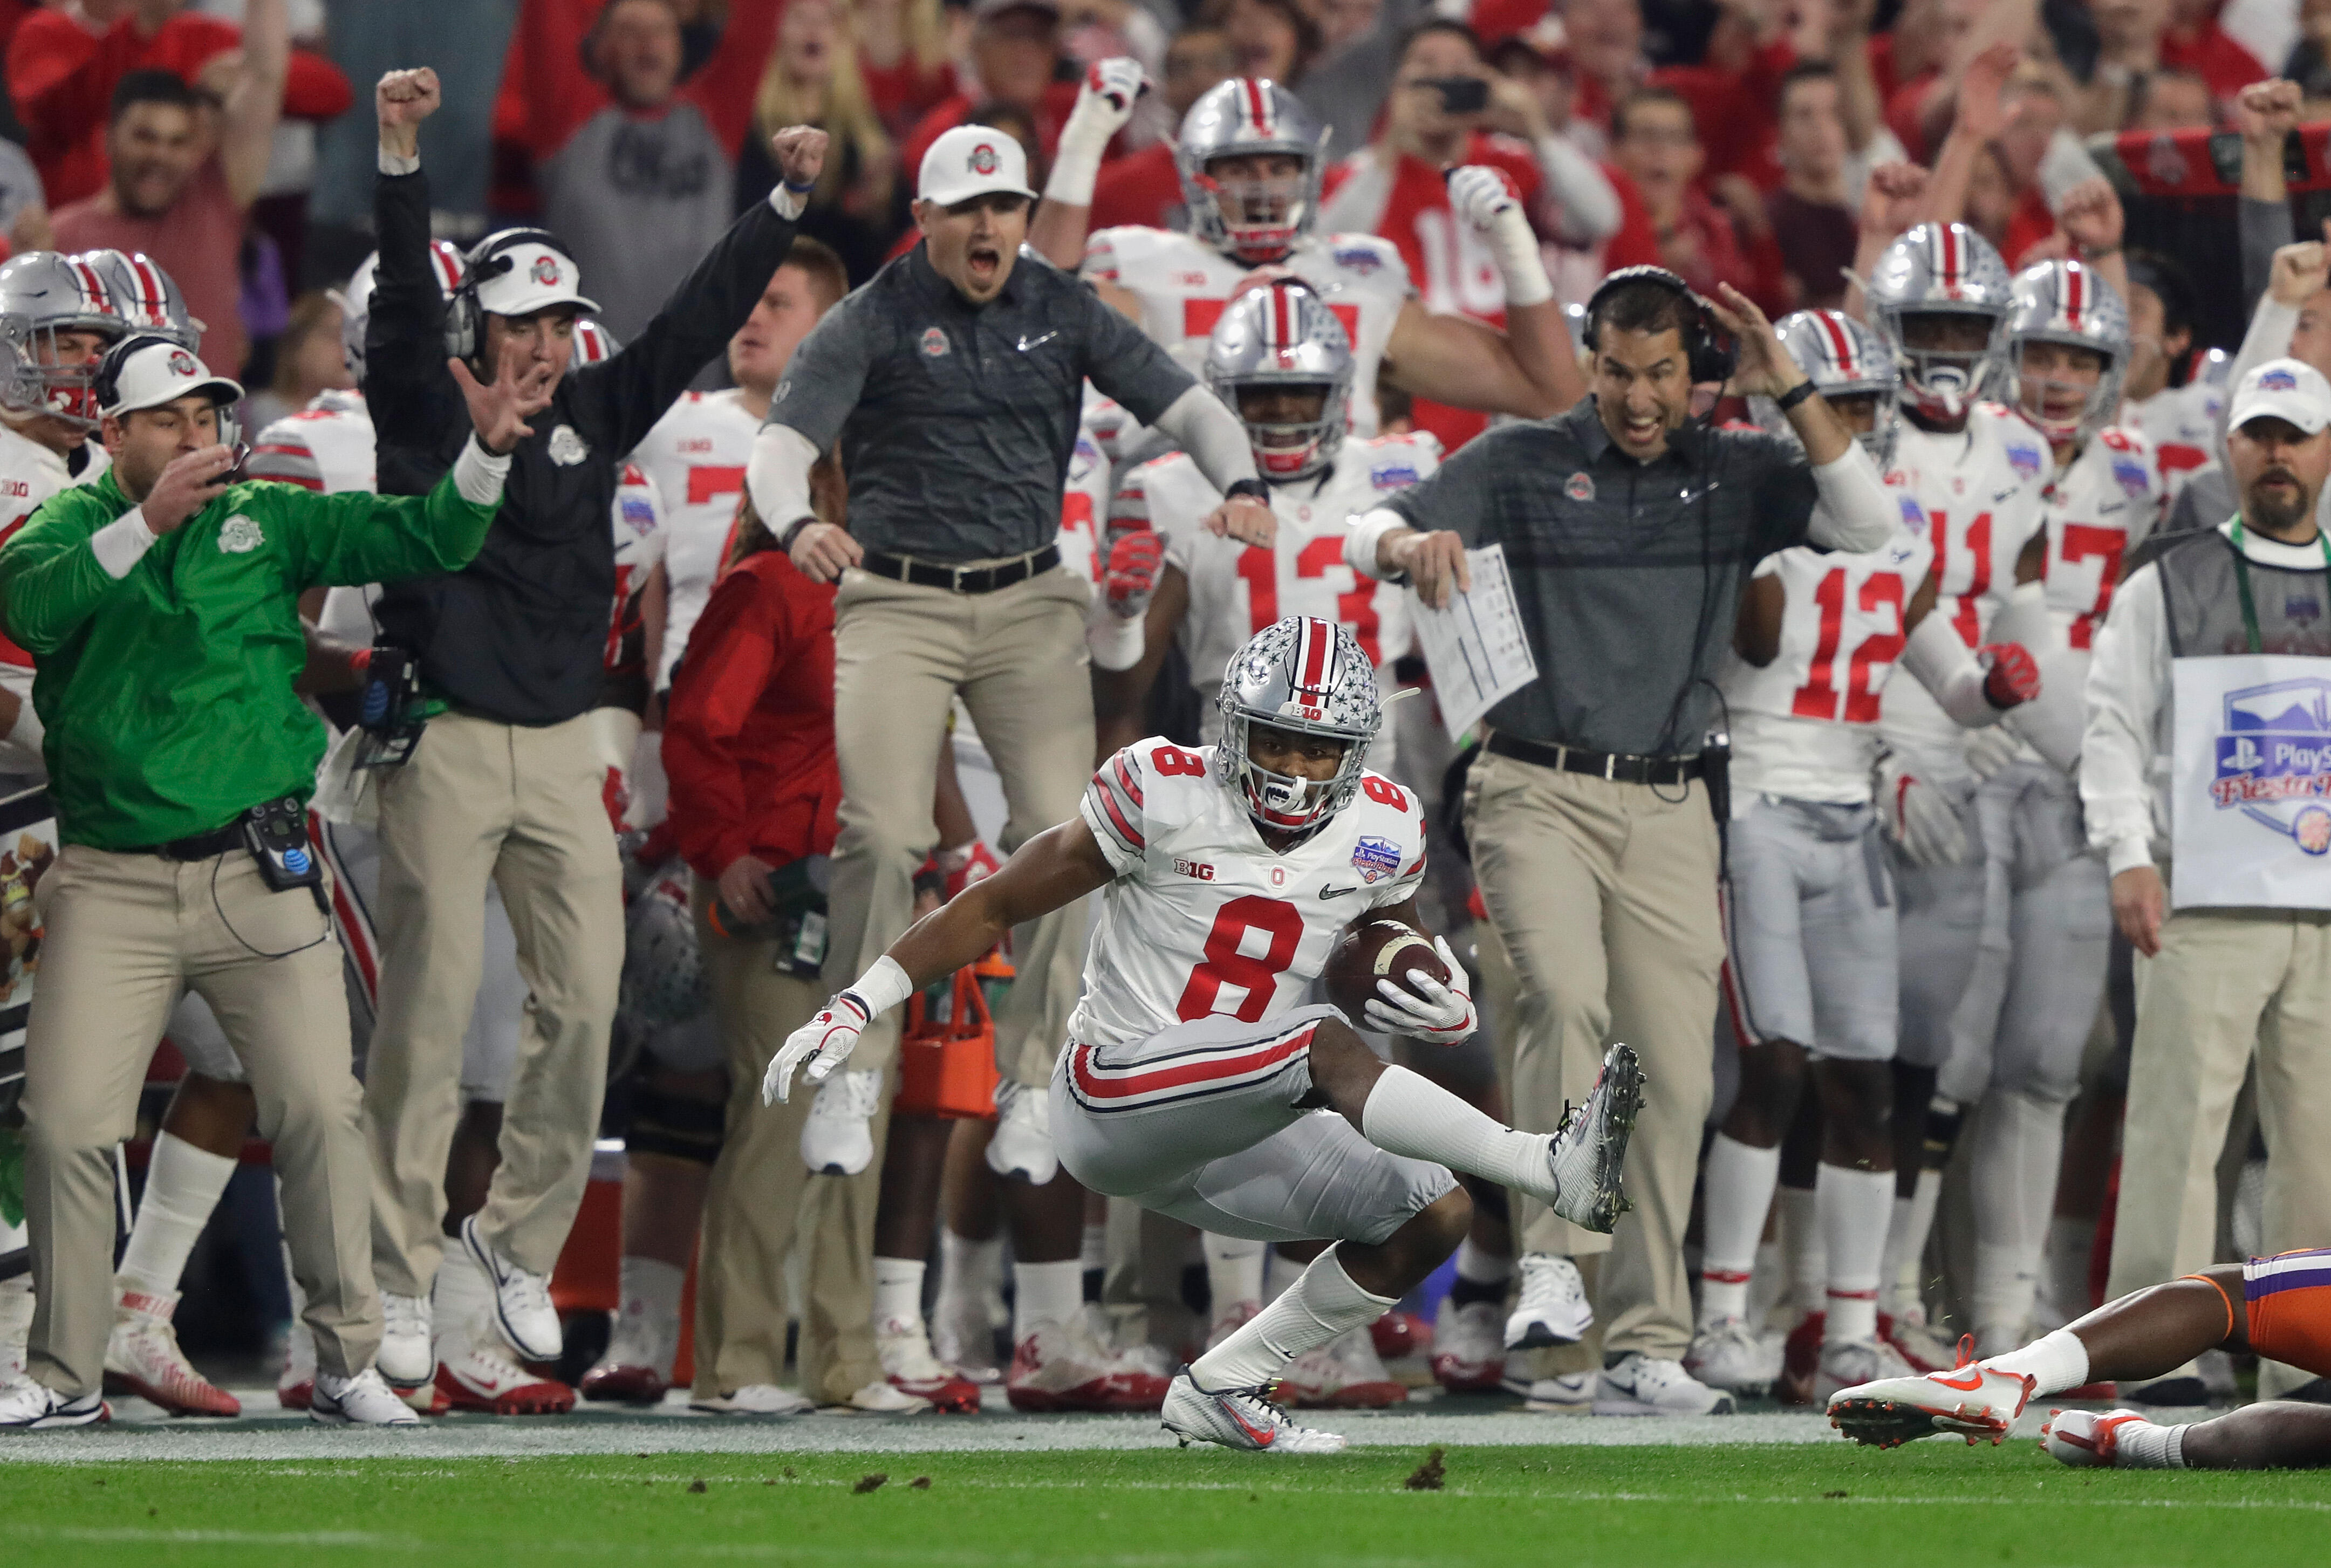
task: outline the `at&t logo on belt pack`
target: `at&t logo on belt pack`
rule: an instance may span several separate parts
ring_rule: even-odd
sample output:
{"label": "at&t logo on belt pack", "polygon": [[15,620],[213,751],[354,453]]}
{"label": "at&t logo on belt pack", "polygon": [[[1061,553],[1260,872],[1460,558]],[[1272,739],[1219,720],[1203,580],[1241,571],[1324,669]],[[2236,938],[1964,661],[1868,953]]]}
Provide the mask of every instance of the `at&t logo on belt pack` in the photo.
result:
{"label": "at&t logo on belt pack", "polygon": [[2216,811],[2239,811],[2268,830],[2288,835],[2306,854],[2321,856],[2331,851],[2331,680],[2305,677],[2237,689],[2225,693],[2209,793]]}

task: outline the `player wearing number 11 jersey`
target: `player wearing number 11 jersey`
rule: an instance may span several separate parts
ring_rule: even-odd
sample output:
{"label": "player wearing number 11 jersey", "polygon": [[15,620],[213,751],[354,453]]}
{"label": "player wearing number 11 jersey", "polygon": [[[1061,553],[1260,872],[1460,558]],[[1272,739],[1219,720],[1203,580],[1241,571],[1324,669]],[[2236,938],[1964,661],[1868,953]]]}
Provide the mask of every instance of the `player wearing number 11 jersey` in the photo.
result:
{"label": "player wearing number 11 jersey", "polygon": [[[1029,841],[1004,867],[921,920],[780,1049],[765,1079],[764,1099],[787,1096],[796,1066],[823,1080],[844,1061],[869,1020],[985,951],[1011,927],[1103,890],[1085,987],[1051,1088],[1051,1121],[1063,1165],[1085,1185],[1221,1233],[1267,1241],[1332,1240],[1295,1286],[1175,1377],[1165,1402],[1164,1424],[1180,1437],[1251,1451],[1332,1452],[1344,1439],[1292,1424],[1267,1392],[1294,1358],[1377,1317],[1451,1251],[1470,1223],[1470,1203],[1445,1166],[1520,1188],[1586,1229],[1607,1232],[1624,1208],[1619,1174],[1642,1081],[1629,1048],[1613,1046],[1589,1100],[1554,1135],[1527,1135],[1500,1125],[1412,1071],[1381,1063],[1336,1007],[1298,1005],[1345,924],[1363,915],[1416,922],[1413,891],[1424,866],[1424,822],[1415,797],[1361,765],[1382,714],[1372,668],[1349,632],[1318,617],[1288,617],[1245,644],[1224,674],[1222,745],[1193,752],[1154,738],[1120,750],[1096,774],[1076,817]],[[1365,1022],[1430,1042],[1457,1043],[1476,1027],[1468,981],[1443,942],[1449,984],[1382,982]]]}

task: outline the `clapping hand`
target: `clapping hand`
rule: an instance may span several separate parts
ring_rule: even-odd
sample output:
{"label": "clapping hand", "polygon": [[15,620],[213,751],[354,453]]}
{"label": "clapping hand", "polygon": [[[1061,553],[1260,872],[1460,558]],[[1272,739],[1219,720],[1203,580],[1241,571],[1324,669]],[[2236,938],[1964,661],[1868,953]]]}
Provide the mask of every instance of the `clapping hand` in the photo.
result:
{"label": "clapping hand", "polygon": [[480,384],[464,361],[453,357],[446,362],[468,404],[480,446],[494,456],[508,455],[521,440],[535,433],[526,420],[550,405],[555,385],[550,366],[536,365],[522,378],[518,369],[520,356],[518,345],[506,341],[494,381]]}

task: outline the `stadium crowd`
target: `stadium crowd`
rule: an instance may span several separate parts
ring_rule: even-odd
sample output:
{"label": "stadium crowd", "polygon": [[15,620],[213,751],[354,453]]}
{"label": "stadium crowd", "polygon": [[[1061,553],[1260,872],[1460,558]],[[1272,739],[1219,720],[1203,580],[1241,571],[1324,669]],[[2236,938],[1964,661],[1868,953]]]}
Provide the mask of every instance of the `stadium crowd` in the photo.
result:
{"label": "stadium crowd", "polygon": [[[2007,1354],[2117,1297],[2230,1261],[2331,1243],[2331,907],[2324,748],[2219,797],[2269,844],[2171,804],[2194,746],[2330,732],[2315,500],[2331,467],[2331,4],[2277,0],[0,0],[7,94],[0,133],[0,1427],[100,1420],[106,1392],[199,1417],[242,1409],[206,1365],[281,1349],[280,1400],[339,1421],[687,1400],[710,1415],[940,1411],[1159,1409],[1176,1375],[1327,1276],[1319,1244],[1225,1234],[1077,1182],[1051,1088],[1092,984],[1082,899],[1031,918],[794,1084],[787,1039],[886,963],[902,934],[1064,821],[1138,858],[1133,743],[1226,746],[1223,664],[1288,616],[1341,626],[1386,695],[1366,798],[1417,813],[1414,911],[1449,941],[1479,1032],[1365,1021],[1379,1054],[1488,1117],[1556,1138],[1616,1040],[1642,1050],[1648,1097],[1616,1233],[1470,1170],[1451,1265],[1369,1314],[1296,1354],[1277,1382],[1288,1403],[1352,1409],[1405,1399],[1394,1360],[1550,1414],[1708,1415],[1765,1394],[1793,1405]],[[133,573],[157,603],[198,576],[171,532],[212,527],[223,557],[325,523],[248,481],[328,498],[400,542],[307,553],[267,588],[295,605],[242,653],[267,716],[176,756],[186,790],[120,783],[155,709],[81,622]],[[1415,626],[1466,568],[1454,546],[1505,545],[1538,672],[1451,736]],[[1238,925],[1192,982],[1182,1016],[1260,1018],[1289,962],[1272,929]],[[2232,1336],[2095,1398],[2172,1406],[2236,1399]],[[87,935],[224,854],[237,889],[116,953]],[[1542,499],[1617,525],[1661,463],[1680,488],[1660,539],[1517,522]],[[2258,1394],[2331,1402],[2331,1377],[2265,1359]],[[241,699],[149,670],[190,726]],[[306,904],[297,920],[242,883],[244,844]],[[2205,690],[2187,652],[2219,636],[2241,667]],[[1724,496],[1713,452],[1783,455]],[[285,989],[329,954],[347,1003]],[[2177,607],[2215,569],[2239,617]]]}

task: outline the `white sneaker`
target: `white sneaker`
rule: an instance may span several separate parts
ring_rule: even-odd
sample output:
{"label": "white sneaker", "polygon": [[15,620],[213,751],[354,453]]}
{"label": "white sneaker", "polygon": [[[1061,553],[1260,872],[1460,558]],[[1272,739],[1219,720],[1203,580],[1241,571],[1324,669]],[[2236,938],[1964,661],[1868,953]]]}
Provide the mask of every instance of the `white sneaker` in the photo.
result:
{"label": "white sneaker", "polygon": [[1856,1342],[1823,1343],[1815,1383],[1815,1402],[1826,1405],[1832,1397],[1842,1390],[1873,1383],[1920,1375],[1882,1338]]}
{"label": "white sneaker", "polygon": [[1683,1361],[1684,1369],[1702,1383],[1743,1396],[1763,1396],[1779,1373],[1778,1359],[1774,1350],[1741,1316],[1727,1316],[1701,1326]]}
{"label": "white sneaker", "polygon": [[870,1121],[881,1108],[882,1069],[838,1071],[817,1091],[799,1137],[801,1156],[812,1173],[844,1176],[859,1174],[870,1165],[873,1153]]}
{"label": "white sneaker", "polygon": [[312,1402],[314,1382],[318,1369],[313,1334],[296,1313],[285,1341],[284,1357],[276,1385],[279,1403],[285,1410],[307,1410]]}
{"label": "white sneaker", "polygon": [[1590,1231],[1607,1234],[1631,1205],[1623,1194],[1622,1180],[1625,1152],[1641,1104],[1644,1081],[1635,1052],[1625,1044],[1613,1044],[1607,1051],[1602,1069],[1584,1103],[1570,1111],[1547,1149],[1554,1190],[1547,1202],[1557,1214]]}
{"label": "white sneaker", "polygon": [[1297,1356],[1281,1373],[1280,1393],[1297,1407],[1310,1409],[1384,1409],[1406,1402],[1407,1388],[1391,1378],[1375,1348],[1370,1330],[1365,1326],[1344,1333],[1324,1345]]}
{"label": "white sneaker", "polygon": [[446,1409],[501,1415],[566,1414],[573,1409],[576,1392],[562,1382],[536,1376],[506,1354],[500,1338],[489,1333],[447,1337],[442,1347],[434,1390],[446,1400]]}
{"label": "white sneaker", "polygon": [[723,1415],[769,1417],[804,1415],[815,1410],[814,1402],[795,1391],[768,1384],[745,1385],[728,1394],[691,1398],[689,1408],[700,1412]]}
{"label": "white sneaker", "polygon": [[928,1321],[931,1341],[935,1355],[975,1384],[991,1384],[1002,1381],[1003,1373],[994,1352],[994,1332],[985,1304],[975,1294],[966,1292],[954,1296],[941,1295]]}
{"label": "white sneaker", "polygon": [[548,1276],[524,1269],[502,1257],[482,1240],[474,1214],[463,1220],[460,1235],[465,1249],[482,1273],[492,1292],[492,1317],[505,1337],[525,1360],[556,1363],[563,1352],[563,1331],[548,1289]]}
{"label": "white sneaker", "polygon": [[[419,1388],[432,1382],[436,1367],[432,1303],[428,1295],[406,1296],[383,1292],[381,1297],[384,1316],[383,1338],[375,1364],[385,1381],[398,1388]],[[295,1337],[302,1330],[295,1324]]]}
{"label": "white sneaker", "polygon": [[2003,1373],[1981,1364],[1970,1364],[1949,1373],[1937,1372],[1922,1376],[1880,1380],[1840,1390],[1826,1403],[1831,1424],[1850,1440],[1887,1449],[1937,1432],[2002,1440],[2037,1386],[2031,1377]]}
{"label": "white sneaker", "polygon": [[1500,1387],[1507,1354],[1503,1339],[1504,1316],[1496,1301],[1480,1300],[1456,1307],[1444,1297],[1435,1320],[1431,1363],[1435,1380],[1450,1392],[1491,1392]]}
{"label": "white sneaker", "polygon": [[1038,1323],[1018,1345],[1004,1384],[1012,1408],[1027,1412],[1095,1411],[1146,1411],[1159,1409],[1167,1391],[1168,1380],[1147,1357],[1128,1355],[1108,1343],[1096,1329],[1088,1313],[1080,1313],[1063,1321]]}
{"label": "white sneaker", "polygon": [[0,1385],[0,1430],[36,1430],[88,1425],[110,1421],[110,1411],[100,1392],[94,1391],[69,1401],[30,1377],[18,1377]]}
{"label": "white sneaker", "polygon": [[995,1096],[999,1122],[985,1154],[987,1164],[998,1176],[1018,1176],[1033,1185],[1046,1184],[1059,1170],[1057,1152],[1049,1127],[1049,1088],[1032,1088],[1006,1079],[998,1084]]}
{"label": "white sneaker", "polygon": [[1506,1392],[1524,1399],[1527,1412],[1562,1415],[1587,1415],[1593,1411],[1599,1378],[1594,1372],[1578,1372],[1533,1379],[1520,1370],[1520,1358],[1509,1361],[1501,1385]]}
{"label": "white sneaker", "polygon": [[879,1319],[874,1326],[878,1357],[887,1381],[899,1390],[927,1402],[932,1408],[953,1413],[974,1413],[979,1409],[979,1387],[934,1354],[924,1320],[917,1317],[909,1319]]}
{"label": "white sneaker", "polygon": [[156,1295],[127,1290],[119,1293],[116,1316],[103,1358],[106,1392],[141,1396],[176,1416],[233,1417],[242,1413],[239,1400],[212,1384],[192,1367],[178,1346],[172,1320],[178,1294]]}
{"label": "white sneaker", "polygon": [[2104,1413],[2075,1410],[2054,1411],[2040,1433],[2045,1452],[2063,1464],[2078,1468],[2111,1467],[2119,1462],[2117,1447],[2121,1432],[2131,1427],[2150,1427],[2155,1424],[2140,1412],[2124,1409]]}
{"label": "white sneaker", "polygon": [[886,1379],[877,1378],[856,1391],[837,1408],[843,1411],[888,1415],[908,1415],[929,1412],[933,1407],[931,1402],[898,1387]]}
{"label": "white sneaker", "polygon": [[677,1349],[678,1325],[676,1319],[668,1323],[653,1321],[647,1311],[619,1312],[606,1351],[584,1375],[576,1388],[582,1398],[589,1402],[652,1405],[660,1402],[667,1391]]}
{"label": "white sneaker", "polygon": [[1163,1405],[1162,1425],[1185,1446],[1194,1440],[1246,1451],[1284,1453],[1332,1453],[1343,1450],[1347,1440],[1340,1435],[1297,1425],[1259,1389],[1210,1391],[1199,1389],[1186,1369],[1173,1379]]}
{"label": "white sneaker", "polygon": [[1692,1416],[1733,1413],[1736,1407],[1732,1395],[1695,1380],[1679,1361],[1631,1352],[1603,1370],[1593,1409],[1596,1416]]}
{"label": "white sneaker", "polygon": [[1518,1259],[1520,1287],[1515,1309],[1505,1320],[1504,1345],[1508,1351],[1577,1343],[1594,1321],[1579,1269],[1570,1259],[1545,1253],[1528,1253]]}
{"label": "white sneaker", "polygon": [[419,1426],[418,1417],[389,1386],[375,1368],[368,1368],[351,1378],[341,1378],[319,1372],[315,1378],[309,1406],[310,1421],[326,1425]]}

